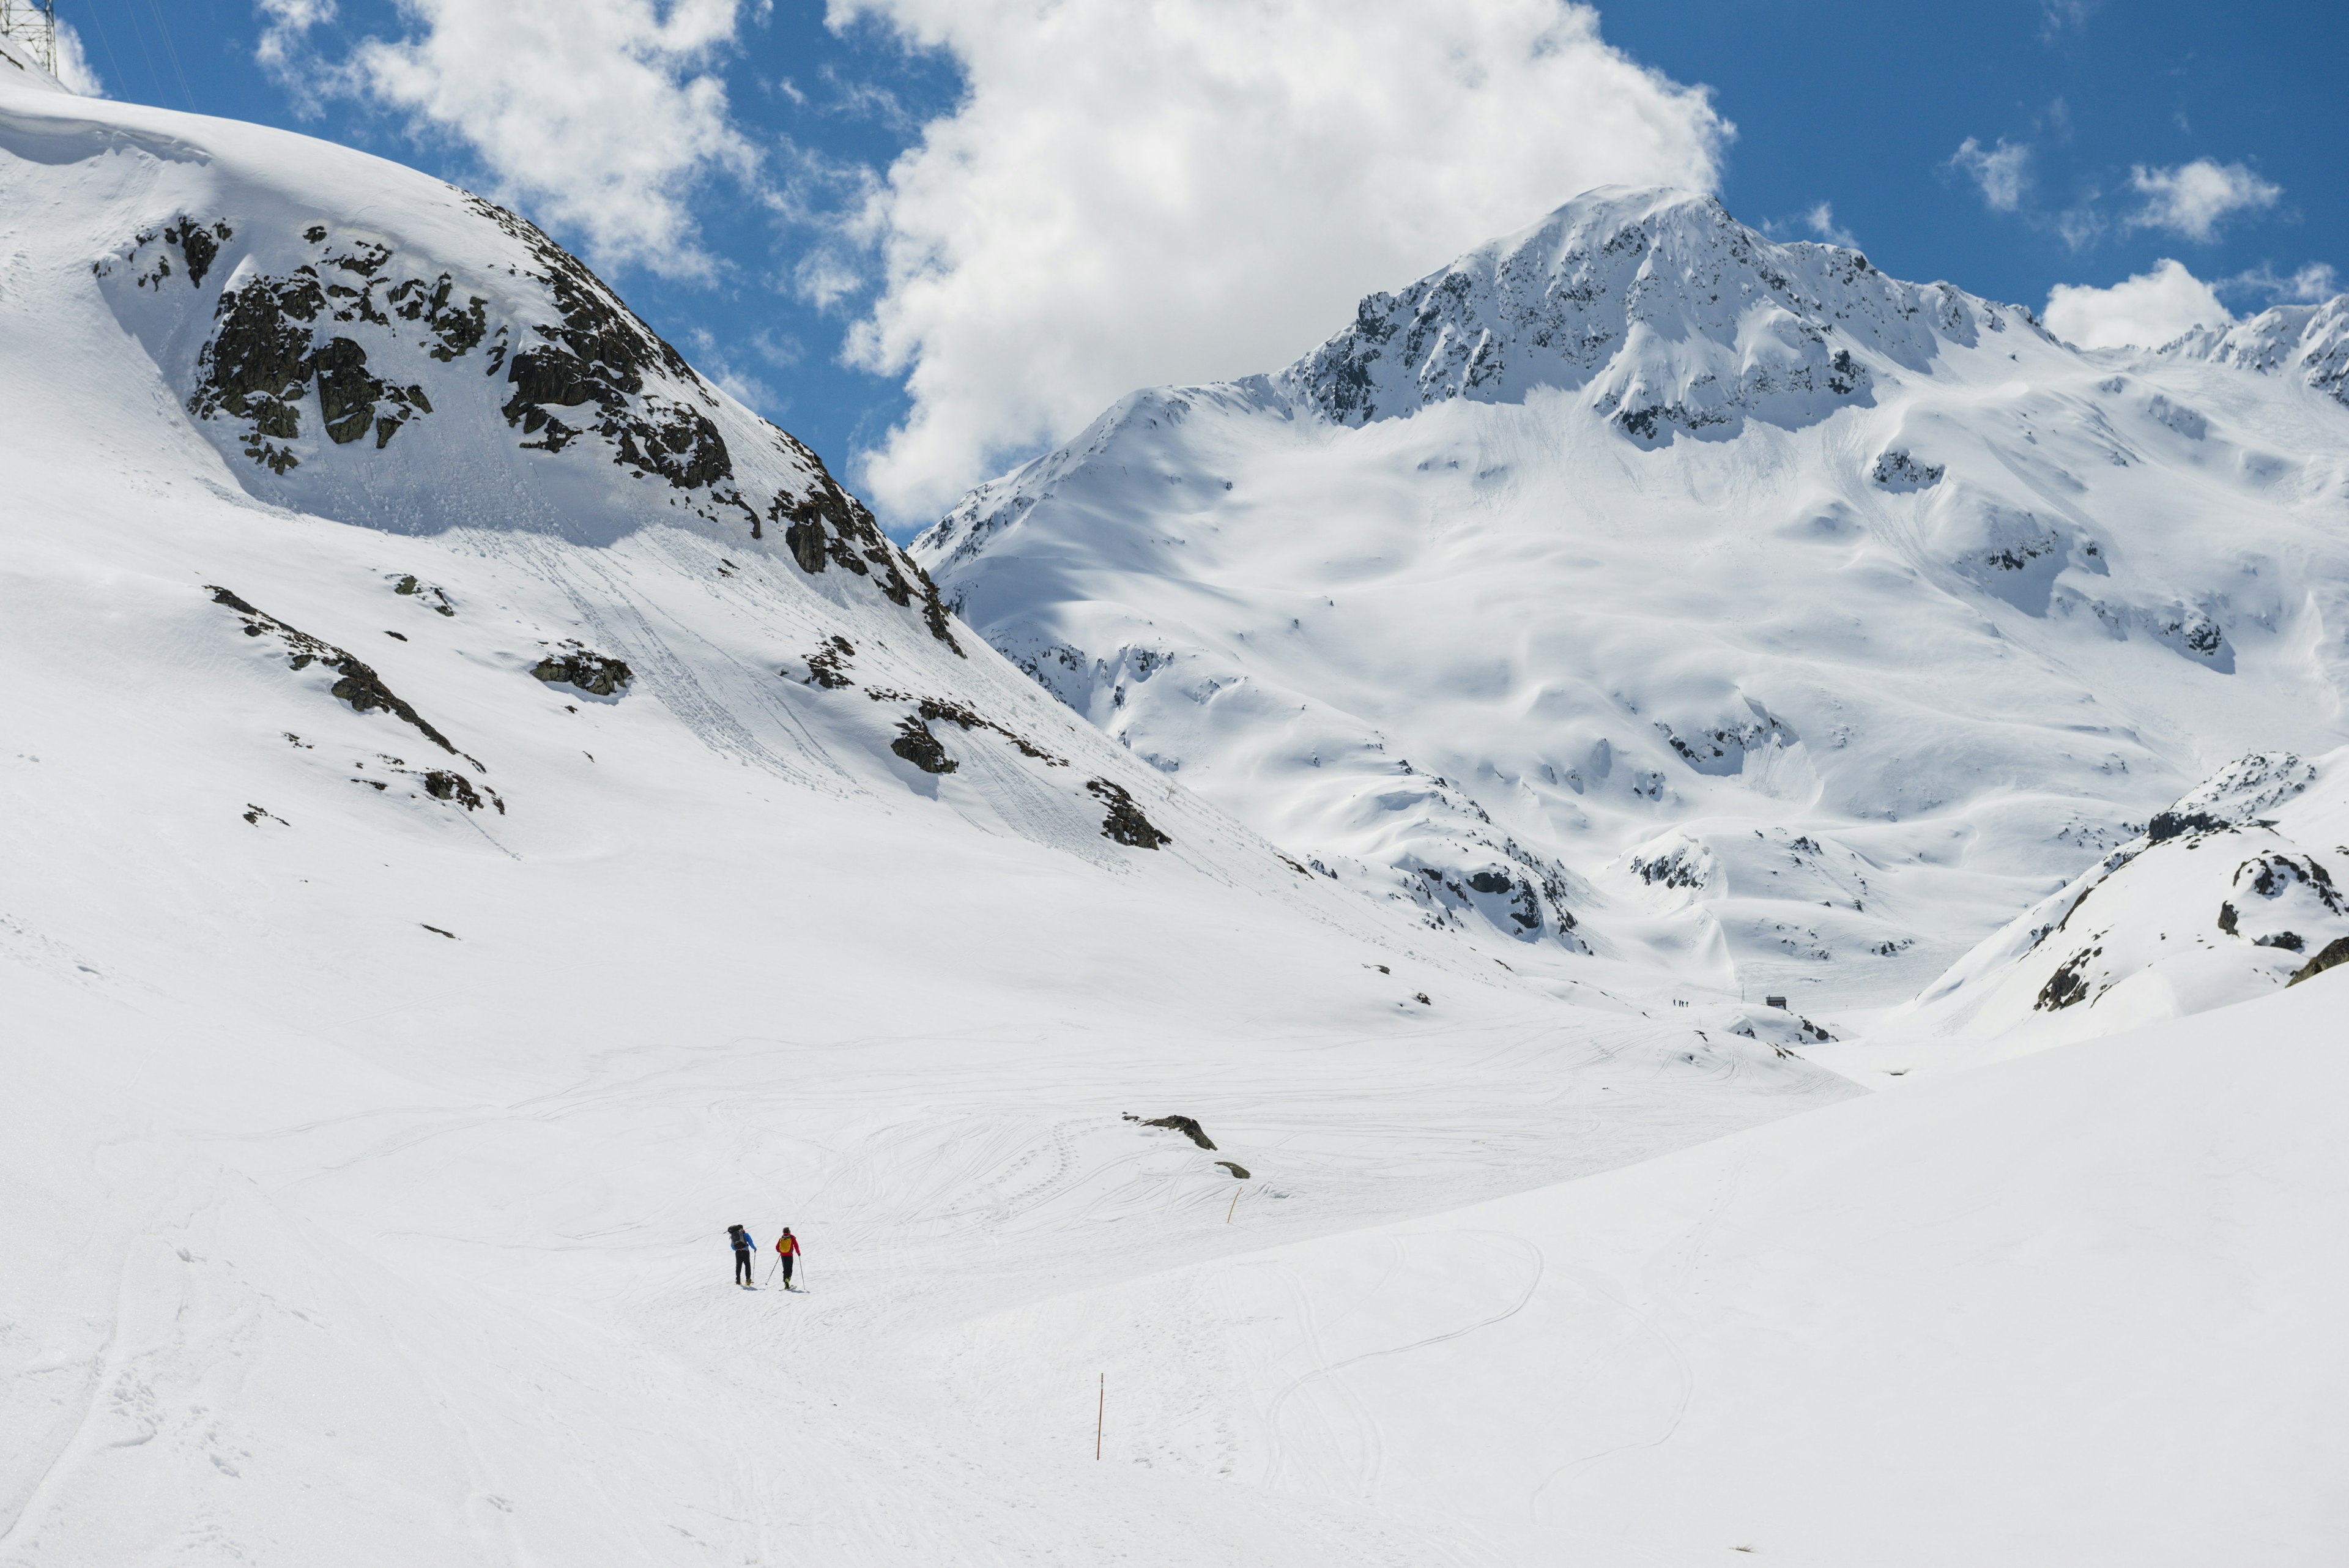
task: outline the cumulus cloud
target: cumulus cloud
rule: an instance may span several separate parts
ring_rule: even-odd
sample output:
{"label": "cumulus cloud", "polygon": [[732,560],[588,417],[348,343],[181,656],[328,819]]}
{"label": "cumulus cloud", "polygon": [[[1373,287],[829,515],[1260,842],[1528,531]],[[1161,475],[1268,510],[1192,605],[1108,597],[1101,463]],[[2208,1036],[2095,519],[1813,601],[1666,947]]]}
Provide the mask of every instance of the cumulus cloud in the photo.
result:
{"label": "cumulus cloud", "polygon": [[709,67],[734,42],[741,0],[398,0],[406,36],[366,38],[342,61],[320,62],[305,55],[308,31],[334,16],[334,0],[257,0],[264,26],[256,57],[298,89],[347,93],[405,113],[417,134],[444,136],[471,149],[502,195],[574,235],[598,265],[633,264],[667,275],[706,275],[713,265],[698,244],[688,198],[713,171],[752,178],[758,156],[731,123],[724,85]]}
{"label": "cumulus cloud", "polygon": [[2127,227],[2158,229],[2197,242],[2209,241],[2225,218],[2239,212],[2264,210],[2274,205],[2282,193],[2282,187],[2263,180],[2242,162],[2222,165],[2206,157],[2175,168],[2133,167],[2131,187],[2147,200],[2127,221]]}
{"label": "cumulus cloud", "polygon": [[1984,149],[1976,138],[1968,137],[1944,166],[1969,176],[1976,184],[1986,205],[1994,211],[2012,212],[2017,210],[2029,178],[2030,145],[2009,143],[2002,137],[1992,149]]}
{"label": "cumulus cloud", "polygon": [[2175,260],[2162,259],[2148,272],[2107,287],[2060,285],[2052,289],[2043,318],[2055,335],[2082,348],[2156,347],[2170,342],[2197,325],[2224,327],[2234,320],[2212,288]]}
{"label": "cumulus cloud", "polygon": [[[1116,397],[1139,385],[1221,378],[1278,367],[1345,323],[1361,295],[1402,285],[1485,239],[1526,224],[1590,185],[1614,181],[1713,187],[1728,127],[1704,95],[1638,66],[1601,41],[1596,12],[1568,0],[1482,0],[1475,5],[1431,6],[1419,0],[830,0],[833,26],[875,17],[918,47],[948,49],[965,72],[966,97],[894,165],[863,210],[861,234],[878,250],[882,290],[849,338],[852,362],[907,379],[911,412],[862,463],[864,484],[900,520],[930,517],[1009,457],[1067,436]],[[828,290],[838,277],[820,269],[808,286]]]}

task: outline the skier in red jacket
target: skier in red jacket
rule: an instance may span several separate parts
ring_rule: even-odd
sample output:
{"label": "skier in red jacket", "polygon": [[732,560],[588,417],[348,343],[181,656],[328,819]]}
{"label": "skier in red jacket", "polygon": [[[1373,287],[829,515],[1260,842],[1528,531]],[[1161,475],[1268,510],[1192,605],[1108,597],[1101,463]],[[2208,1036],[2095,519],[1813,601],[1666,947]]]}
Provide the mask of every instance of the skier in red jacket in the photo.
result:
{"label": "skier in red jacket", "polygon": [[789,1228],[784,1227],[775,1245],[775,1251],[779,1257],[782,1282],[787,1291],[793,1288],[791,1283],[795,1258],[800,1253],[800,1245]]}

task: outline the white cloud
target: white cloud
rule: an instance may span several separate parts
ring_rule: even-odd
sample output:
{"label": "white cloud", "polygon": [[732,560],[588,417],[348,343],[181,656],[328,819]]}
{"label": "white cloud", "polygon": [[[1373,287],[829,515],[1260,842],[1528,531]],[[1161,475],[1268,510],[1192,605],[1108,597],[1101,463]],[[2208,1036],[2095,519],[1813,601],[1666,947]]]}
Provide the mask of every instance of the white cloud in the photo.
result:
{"label": "white cloud", "polygon": [[[1728,128],[1704,96],[1637,66],[1599,40],[1597,14],[1568,0],[1491,0],[1444,7],[1407,0],[830,0],[833,26],[878,17],[918,46],[951,50],[968,88],[955,113],[931,123],[864,208],[864,234],[880,247],[884,290],[849,343],[854,363],[908,378],[910,418],[864,460],[863,482],[895,517],[931,516],[1009,456],[1066,436],[1117,396],[1139,385],[1219,378],[1278,367],[1343,324],[1362,294],[1401,286],[1485,239],[1526,223],[1589,186],[1611,181],[1712,187]],[[834,287],[838,278],[821,268],[810,286]]]}
{"label": "white cloud", "polygon": [[2044,316],[2045,324],[2056,336],[2083,348],[2137,347],[2157,348],[2198,325],[2223,327],[2234,320],[2211,286],[2199,279],[2175,260],[2162,259],[2147,274],[2134,275],[2110,287],[2057,285],[2051,292]]}
{"label": "white cloud", "polygon": [[1810,232],[1818,238],[1830,244],[1852,249],[1858,249],[1858,242],[1852,233],[1836,223],[1831,204],[1822,200],[1805,214],[1804,221]]}
{"label": "white cloud", "polygon": [[2127,220],[2127,227],[2160,229],[2197,242],[2212,239],[2218,225],[2232,213],[2272,207],[2282,193],[2282,187],[2263,180],[2241,162],[2225,165],[2202,158],[2176,168],[2133,167],[2131,181],[2133,189],[2147,198],[2145,204]]}
{"label": "white cloud", "polygon": [[723,84],[703,68],[735,40],[740,0],[398,0],[409,34],[397,39],[366,38],[344,62],[318,63],[305,53],[309,28],[334,16],[334,0],[257,0],[264,26],[256,57],[295,89],[349,93],[408,113],[415,133],[442,135],[469,146],[495,184],[496,192],[580,239],[598,265],[633,264],[669,276],[707,275],[713,264],[697,244],[688,197],[715,171],[752,178],[758,156],[732,125]]}
{"label": "white cloud", "polygon": [[257,61],[275,72],[292,67],[304,51],[310,28],[336,18],[336,0],[255,0],[255,9],[262,21],[262,31],[254,51]]}
{"label": "white cloud", "polygon": [[1975,182],[1986,205],[1995,211],[2013,212],[2017,209],[2029,177],[2028,166],[2031,151],[2029,144],[2010,144],[2002,137],[1993,149],[1985,150],[1976,138],[1968,137],[1944,166],[1964,173]]}
{"label": "white cloud", "polygon": [[89,97],[106,97],[103,82],[91,66],[80,36],[67,21],[61,18],[57,23],[55,75],[59,82],[74,93]]}
{"label": "white cloud", "polygon": [[2254,293],[2274,303],[2313,303],[2327,300],[2342,291],[2335,267],[2324,263],[2309,263],[2287,275],[2278,274],[2266,264],[2225,280],[2218,286]]}

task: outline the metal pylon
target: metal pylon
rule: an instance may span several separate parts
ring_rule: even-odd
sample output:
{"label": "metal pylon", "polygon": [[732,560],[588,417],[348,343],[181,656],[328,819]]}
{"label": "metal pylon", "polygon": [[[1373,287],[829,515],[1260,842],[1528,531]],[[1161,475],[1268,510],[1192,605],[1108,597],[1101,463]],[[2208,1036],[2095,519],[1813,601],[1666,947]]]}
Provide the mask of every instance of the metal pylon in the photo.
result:
{"label": "metal pylon", "polygon": [[36,64],[54,77],[57,69],[55,0],[0,0],[0,35],[12,38],[23,45]]}

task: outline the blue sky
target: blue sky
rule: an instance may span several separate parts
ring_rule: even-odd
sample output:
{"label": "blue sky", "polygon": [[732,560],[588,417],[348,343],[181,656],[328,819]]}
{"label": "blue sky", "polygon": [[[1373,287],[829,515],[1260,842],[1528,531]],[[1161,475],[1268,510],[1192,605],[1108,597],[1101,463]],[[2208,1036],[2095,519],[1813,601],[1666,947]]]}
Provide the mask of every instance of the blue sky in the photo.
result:
{"label": "blue sky", "polygon": [[2189,317],[2334,292],[2349,266],[2343,149],[2349,146],[2349,6],[2286,3],[2241,6],[1998,0],[1966,5],[1732,0],[1576,9],[1558,0],[1199,0],[1186,5],[1125,0],[59,0],[109,95],[284,126],[355,144],[507,198],[588,255],[656,327],[762,410],[812,443],[902,529],[928,521],[966,484],[1061,438],[1132,386],[1273,369],[1341,324],[1360,293],[1396,286],[1604,179],[1711,184],[1737,216],[1778,235],[1854,242],[1891,273],[2043,307],[2061,285],[2065,330],[2148,337]]}

